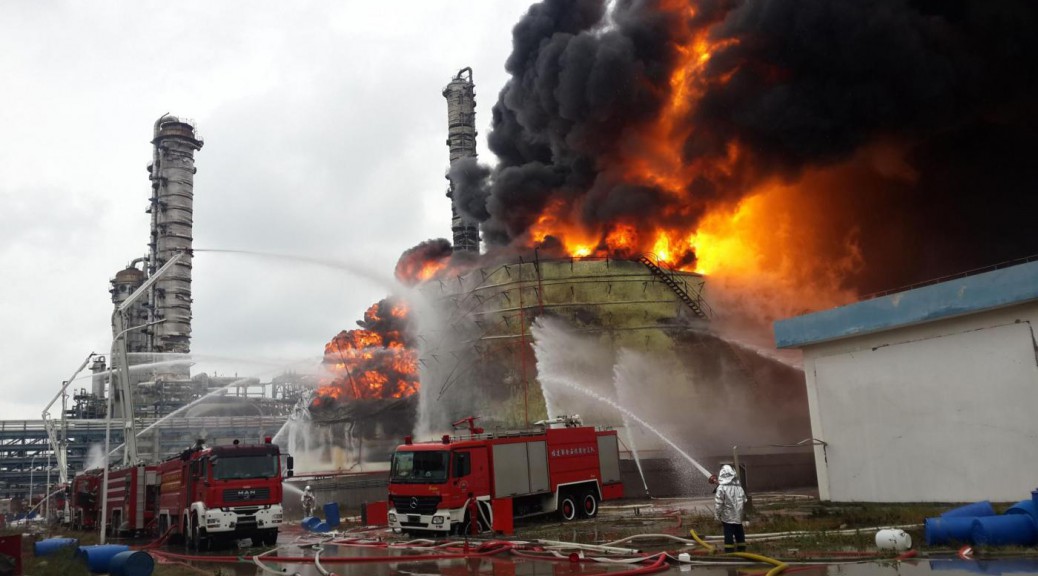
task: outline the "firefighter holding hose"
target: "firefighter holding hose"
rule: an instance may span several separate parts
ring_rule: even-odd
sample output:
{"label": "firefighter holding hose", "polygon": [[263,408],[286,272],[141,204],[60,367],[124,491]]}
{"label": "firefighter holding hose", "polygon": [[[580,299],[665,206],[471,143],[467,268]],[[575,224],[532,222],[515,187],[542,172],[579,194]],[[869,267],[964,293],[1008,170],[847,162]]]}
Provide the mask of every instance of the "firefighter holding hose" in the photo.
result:
{"label": "firefighter holding hose", "polygon": [[304,518],[313,516],[313,513],[316,506],[316,499],[310,485],[307,485],[301,497],[301,501],[304,512]]}
{"label": "firefighter holding hose", "polygon": [[715,491],[715,508],[714,515],[716,520],[722,523],[724,536],[724,548],[726,553],[735,552],[744,552],[746,548],[743,521],[744,509],[747,497],[732,466],[725,464],[717,475],[709,477],[709,483],[718,485]]}

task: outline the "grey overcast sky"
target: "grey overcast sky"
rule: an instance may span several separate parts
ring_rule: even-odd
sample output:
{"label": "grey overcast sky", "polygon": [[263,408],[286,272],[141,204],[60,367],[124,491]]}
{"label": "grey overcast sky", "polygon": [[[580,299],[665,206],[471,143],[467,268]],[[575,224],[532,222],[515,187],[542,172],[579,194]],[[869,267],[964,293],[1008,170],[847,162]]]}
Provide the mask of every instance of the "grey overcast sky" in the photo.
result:
{"label": "grey overcast sky", "polygon": [[506,78],[503,65],[511,47],[511,30],[532,0],[416,0],[407,2],[127,1],[68,1],[0,2],[0,199],[0,339],[0,419],[34,419],[89,352],[107,353],[111,345],[109,279],[147,249],[151,123],[165,112],[195,121],[205,144],[196,157],[194,247],[294,254],[342,263],[365,272],[232,254],[198,252],[194,261],[193,351],[201,361],[196,370],[270,377],[294,361],[297,369],[316,365],[326,342],[340,330],[352,328],[368,306],[390,292],[371,276],[390,279],[399,253],[425,239],[450,236],[450,202],[445,198],[446,106],[440,91],[458,69],[471,65],[476,83],[481,154],[490,161],[484,142],[493,103]]}

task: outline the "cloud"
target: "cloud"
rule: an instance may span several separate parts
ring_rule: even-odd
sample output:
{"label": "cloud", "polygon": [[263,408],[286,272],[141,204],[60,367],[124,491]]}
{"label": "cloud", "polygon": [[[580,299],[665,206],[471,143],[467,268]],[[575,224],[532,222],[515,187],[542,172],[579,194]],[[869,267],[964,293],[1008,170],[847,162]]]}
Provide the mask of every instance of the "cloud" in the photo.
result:
{"label": "cloud", "polygon": [[[446,190],[446,106],[439,92],[459,68],[473,66],[478,94],[477,127],[489,132],[491,97],[503,86],[511,27],[528,5],[527,1],[406,4],[227,2],[218,5],[161,3],[5,4],[0,9],[0,73],[5,78],[4,137],[0,147],[0,265],[6,281],[0,285],[1,358],[7,361],[0,382],[0,418],[33,418],[89,351],[106,353],[111,341],[108,280],[129,261],[147,252],[150,142],[153,121],[166,111],[196,121],[206,146],[196,154],[195,247],[246,249],[343,261],[390,279],[399,253],[425,238],[449,236],[450,206]],[[199,252],[194,260],[193,352],[249,358],[319,359],[325,343],[388,293],[385,286],[339,269],[310,264]],[[271,371],[269,367],[241,363],[240,373]]]}

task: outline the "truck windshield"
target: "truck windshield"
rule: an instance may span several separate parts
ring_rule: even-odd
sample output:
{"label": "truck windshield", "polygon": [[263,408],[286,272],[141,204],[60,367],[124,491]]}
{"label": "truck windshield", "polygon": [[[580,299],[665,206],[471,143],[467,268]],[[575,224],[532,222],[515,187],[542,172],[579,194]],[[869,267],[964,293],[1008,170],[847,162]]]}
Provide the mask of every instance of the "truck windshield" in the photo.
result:
{"label": "truck windshield", "polygon": [[394,453],[391,469],[391,481],[403,483],[437,483],[446,481],[448,469],[449,453],[445,451],[402,451]]}
{"label": "truck windshield", "polygon": [[214,459],[212,463],[213,478],[218,480],[265,478],[277,477],[278,473],[278,461],[275,455],[257,455],[255,456],[245,456],[223,457]]}

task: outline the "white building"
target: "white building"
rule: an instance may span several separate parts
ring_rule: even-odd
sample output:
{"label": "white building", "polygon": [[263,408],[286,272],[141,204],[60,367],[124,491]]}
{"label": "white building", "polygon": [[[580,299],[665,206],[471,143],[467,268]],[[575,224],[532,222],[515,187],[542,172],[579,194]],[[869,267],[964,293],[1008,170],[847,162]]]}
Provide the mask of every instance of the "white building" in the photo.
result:
{"label": "white building", "polygon": [[1019,501],[1038,486],[1038,346],[1033,326],[1038,322],[1038,262],[1031,262],[776,322],[774,327],[777,347],[802,349],[813,437],[825,442],[814,447],[820,499],[837,501],[920,502]]}

